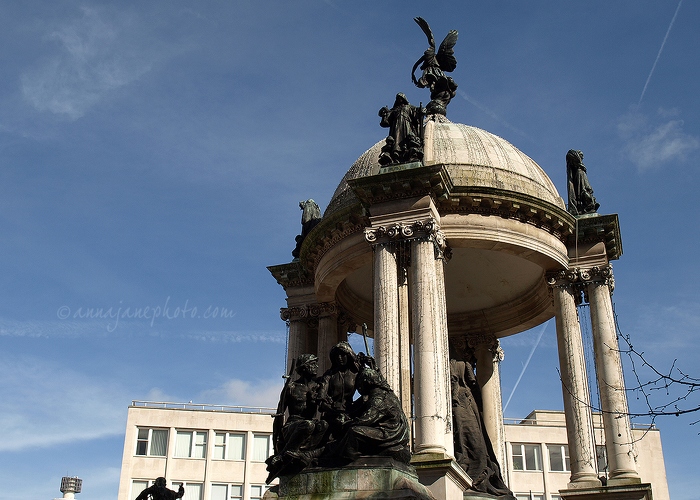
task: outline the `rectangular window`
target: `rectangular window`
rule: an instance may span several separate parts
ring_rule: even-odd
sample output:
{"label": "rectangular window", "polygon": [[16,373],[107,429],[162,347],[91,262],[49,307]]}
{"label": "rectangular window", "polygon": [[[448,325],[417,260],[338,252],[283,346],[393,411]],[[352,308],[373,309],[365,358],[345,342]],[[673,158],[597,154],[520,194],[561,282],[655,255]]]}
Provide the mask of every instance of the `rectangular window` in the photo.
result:
{"label": "rectangular window", "polygon": [[531,492],[527,493],[517,493],[515,494],[516,500],[544,500],[544,494],[540,493],[534,493]]}
{"label": "rectangular window", "polygon": [[548,453],[549,451],[550,467],[550,471],[570,471],[570,460],[567,445],[547,445]]}
{"label": "rectangular window", "polygon": [[242,490],[243,486],[241,485],[230,485],[229,491],[230,499],[231,500],[242,500],[243,498],[243,492]]}
{"label": "rectangular window", "polygon": [[245,460],[245,455],[246,451],[245,446],[245,434],[235,433],[228,433],[228,454],[227,458],[231,460]]}
{"label": "rectangular window", "polygon": [[264,462],[270,455],[270,434],[254,434],[253,439],[253,454],[252,461],[260,462]]}
{"label": "rectangular window", "polygon": [[514,470],[518,470],[537,471],[542,470],[541,459],[540,446],[535,444],[511,444],[513,463]]}
{"label": "rectangular window", "polygon": [[245,434],[237,433],[231,433],[219,432],[215,434],[215,439],[213,451],[213,459],[221,460],[225,459],[232,460],[245,460]]}
{"label": "rectangular window", "polygon": [[606,450],[605,446],[597,445],[596,448],[597,464],[599,473],[604,474],[607,472],[607,457]]}
{"label": "rectangular window", "polygon": [[264,495],[268,488],[267,486],[263,485],[251,485],[250,488],[250,500],[262,500],[263,495]]}
{"label": "rectangular window", "polygon": [[160,429],[138,428],[136,450],[135,454],[138,456],[166,456],[168,436],[168,429]]}
{"label": "rectangular window", "polygon": [[135,500],[140,493],[149,486],[149,481],[145,480],[133,480],[132,483],[131,494],[130,499]]}
{"label": "rectangular window", "polygon": [[185,492],[182,498],[184,500],[202,500],[202,495],[203,487],[202,483],[191,483],[179,481],[172,481],[172,489],[177,491],[180,485],[183,485]]}
{"label": "rectangular window", "polygon": [[227,497],[228,489],[228,484],[211,484],[211,491],[210,500],[228,500],[228,495]]}
{"label": "rectangular window", "polygon": [[182,458],[205,458],[206,454],[206,450],[207,432],[195,431],[177,431],[175,451],[175,457]]}

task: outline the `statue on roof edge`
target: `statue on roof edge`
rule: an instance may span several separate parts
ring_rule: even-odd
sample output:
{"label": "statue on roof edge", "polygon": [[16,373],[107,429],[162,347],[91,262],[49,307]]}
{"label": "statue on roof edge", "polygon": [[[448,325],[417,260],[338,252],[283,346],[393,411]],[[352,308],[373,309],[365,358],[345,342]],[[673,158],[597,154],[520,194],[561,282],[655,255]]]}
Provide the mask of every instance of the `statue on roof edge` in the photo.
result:
{"label": "statue on roof edge", "polygon": [[[435,41],[431,30],[427,22],[422,17],[417,17],[413,20],[418,24],[428,38],[429,47],[415,64],[412,69],[412,81],[418,88],[429,88],[431,100],[426,107],[428,114],[435,114],[446,115],[446,107],[456,94],[457,85],[451,77],[446,76],[444,72],[453,72],[457,64],[453,49],[458,37],[458,31],[450,30],[436,53],[435,48]],[[422,72],[421,78],[416,79],[415,72],[419,65]]]}
{"label": "statue on roof edge", "polygon": [[566,155],[567,173],[568,207],[568,212],[575,216],[596,213],[600,205],[593,195],[593,190],[588,180],[586,168],[582,162],[584,156],[582,151],[574,150],[569,150]]}
{"label": "statue on roof edge", "polygon": [[394,164],[408,163],[423,160],[423,135],[422,131],[423,117],[427,111],[423,108],[410,105],[404,93],[398,93],[391,109],[385,106],[380,109],[378,114],[381,118],[380,126],[390,129],[379,157],[379,163],[384,166]]}

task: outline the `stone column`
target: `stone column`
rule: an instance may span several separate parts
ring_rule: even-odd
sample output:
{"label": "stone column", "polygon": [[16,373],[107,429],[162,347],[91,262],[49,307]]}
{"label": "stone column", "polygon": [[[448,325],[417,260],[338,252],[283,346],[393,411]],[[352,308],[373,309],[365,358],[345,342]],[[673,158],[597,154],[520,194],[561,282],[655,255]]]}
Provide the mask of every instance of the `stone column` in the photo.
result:
{"label": "stone column", "polygon": [[451,456],[454,456],[454,444],[452,422],[451,390],[449,368],[449,335],[447,317],[444,272],[444,268],[451,251],[446,246],[443,232],[439,230],[434,234],[436,249],[436,258],[435,262],[436,270],[436,294],[435,299],[436,313],[435,318],[439,344],[436,349],[436,355],[438,358],[439,366],[438,370],[447,374],[443,381],[444,386],[443,390],[447,397],[447,424],[445,430],[445,443],[446,453]]}
{"label": "stone column", "polygon": [[414,346],[415,368],[414,374],[415,416],[415,453],[427,453],[448,454],[446,435],[451,428],[450,407],[450,395],[446,388],[449,381],[449,374],[445,365],[443,349],[447,344],[447,340],[443,337],[448,333],[440,327],[446,304],[440,298],[437,288],[436,265],[436,243],[433,236],[438,228],[433,219],[413,226],[426,235],[412,241],[411,256],[411,284],[412,325],[414,333]]}
{"label": "stone column", "polygon": [[289,323],[289,334],[287,350],[287,370],[291,365],[291,361],[307,351],[307,325],[306,320],[308,316],[308,311],[306,307],[293,307],[291,308],[281,308],[281,318]]}
{"label": "stone column", "polygon": [[573,287],[578,286],[576,273],[571,271],[563,271],[547,275],[547,281],[552,290],[554,302],[560,368],[571,470],[569,488],[599,487],[601,483],[596,476],[596,458],[594,444],[592,419],[590,407],[590,400],[580,326],[574,293],[580,294]]}
{"label": "stone column", "polygon": [[403,410],[410,422],[412,422],[413,410],[412,411],[411,368],[411,352],[410,347],[411,341],[410,318],[408,274],[407,251],[402,253],[404,254],[404,262],[399,262],[399,285],[398,289],[399,309],[399,340],[400,362],[400,392],[399,397],[401,401]]}
{"label": "stone column", "polygon": [[393,243],[382,243],[374,245],[374,355],[378,368],[397,395],[401,395],[400,366],[399,321],[398,274],[396,257]]}
{"label": "stone column", "polygon": [[476,376],[481,392],[485,427],[500,466],[504,471],[505,463],[505,438],[503,424],[503,413],[499,367],[499,363],[503,358],[503,353],[498,340],[493,335],[470,342],[470,346],[474,349],[476,360]]}
{"label": "stone column", "polygon": [[634,449],[621,361],[612,306],[611,294],[614,282],[611,266],[593,268],[589,271],[581,271],[580,276],[585,283],[590,306],[591,322],[596,366],[600,396],[609,472],[608,485],[618,485],[640,483],[641,481],[636,470],[636,454]]}
{"label": "stone column", "polygon": [[331,367],[331,363],[329,355],[331,348],[338,343],[338,306],[333,302],[321,303],[311,307],[313,316],[315,311],[314,308],[318,309],[319,324],[318,331],[317,349],[319,362],[319,368],[318,373],[322,374]]}

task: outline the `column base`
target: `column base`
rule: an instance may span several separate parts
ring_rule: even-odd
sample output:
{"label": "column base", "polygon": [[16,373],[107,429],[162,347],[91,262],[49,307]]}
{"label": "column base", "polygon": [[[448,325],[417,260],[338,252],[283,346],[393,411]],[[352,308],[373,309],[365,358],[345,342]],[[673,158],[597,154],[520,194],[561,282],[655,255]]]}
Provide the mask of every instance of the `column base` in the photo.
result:
{"label": "column base", "polygon": [[419,482],[427,488],[435,498],[443,500],[463,500],[466,491],[470,489],[472,484],[472,480],[460,466],[456,463],[452,457],[443,453],[431,453],[421,452],[413,455],[411,462],[418,474]]}
{"label": "column base", "polygon": [[571,480],[566,487],[569,489],[575,489],[598,488],[602,486],[600,479],[594,474],[584,473],[575,478],[572,474]]}
{"label": "column base", "polygon": [[562,500],[652,500],[652,491],[650,482],[641,484],[617,486],[603,486],[595,488],[591,488],[579,489],[580,488],[559,490]]}

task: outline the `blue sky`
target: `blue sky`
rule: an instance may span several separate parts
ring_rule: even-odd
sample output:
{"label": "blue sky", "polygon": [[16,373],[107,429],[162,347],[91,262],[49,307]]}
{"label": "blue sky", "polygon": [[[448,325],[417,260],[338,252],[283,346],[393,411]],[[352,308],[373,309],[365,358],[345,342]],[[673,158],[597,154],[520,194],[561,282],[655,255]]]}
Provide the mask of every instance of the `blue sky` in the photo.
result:
{"label": "blue sky", "polygon": [[[625,254],[615,265],[615,302],[622,330],[661,368],[677,363],[695,374],[700,322],[697,197],[700,186],[696,158],[700,149],[699,2],[683,2],[669,1],[338,2],[333,0],[198,2],[180,0],[141,2],[80,2],[56,0],[0,3],[0,276],[0,424],[4,437],[0,446],[0,500],[55,497],[62,474],[84,478],[83,498],[106,500],[116,497],[127,405],[133,398],[255,405],[274,404],[284,363],[285,329],[278,313],[285,295],[264,267],[289,261],[300,224],[299,200],[312,197],[324,208],[348,166],[387,132],[379,127],[377,111],[403,90],[411,102],[428,101],[428,94],[410,84],[410,68],[425,48],[425,38],[411,18],[426,17],[440,41],[448,29],[458,29],[456,80],[460,91],[448,108],[448,118],[501,135],[539,163],[564,193],[566,150],[581,148],[602,213],[619,213]],[[505,414],[522,418],[534,408],[561,409],[554,326],[549,322]],[[691,416],[660,419],[671,497],[691,500],[700,488],[694,451],[700,436]],[[503,395],[509,396],[541,330],[537,329],[504,340]],[[146,309],[148,317],[97,318],[93,310]]]}

